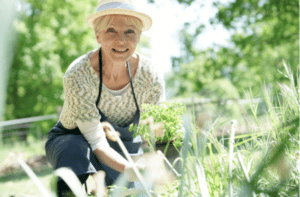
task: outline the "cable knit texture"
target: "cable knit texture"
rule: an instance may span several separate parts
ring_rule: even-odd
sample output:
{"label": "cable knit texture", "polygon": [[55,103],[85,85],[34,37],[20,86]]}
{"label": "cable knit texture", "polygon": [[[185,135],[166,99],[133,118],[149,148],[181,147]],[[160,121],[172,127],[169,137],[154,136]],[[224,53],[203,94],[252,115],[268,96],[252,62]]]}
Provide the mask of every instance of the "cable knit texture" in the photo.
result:
{"label": "cable knit texture", "polygon": [[[91,51],[86,54],[76,59],[69,67],[66,72],[63,80],[64,86],[65,99],[62,112],[59,119],[65,128],[72,129],[77,127],[76,121],[85,122],[92,122],[101,118],[98,110],[95,104],[98,96],[100,80],[93,68],[88,57],[93,51]],[[165,86],[163,76],[158,70],[156,64],[154,64],[146,57],[138,53],[139,61],[137,71],[135,75],[132,79],[135,95],[141,111],[142,109],[142,104],[146,103],[159,104],[163,101],[165,101]],[[101,97],[99,105],[99,109],[103,112],[110,121],[119,126],[125,126],[132,122],[136,111],[136,107],[133,96],[131,86],[120,96],[113,96],[106,88],[102,88]]]}

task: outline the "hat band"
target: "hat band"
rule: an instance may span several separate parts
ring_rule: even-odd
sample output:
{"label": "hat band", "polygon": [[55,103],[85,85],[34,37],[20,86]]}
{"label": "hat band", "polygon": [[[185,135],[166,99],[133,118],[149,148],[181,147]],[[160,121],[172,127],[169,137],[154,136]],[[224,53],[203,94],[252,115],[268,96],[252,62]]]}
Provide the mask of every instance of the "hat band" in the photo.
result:
{"label": "hat band", "polygon": [[110,3],[104,4],[99,7],[98,8],[96,12],[98,12],[108,9],[125,9],[135,11],[137,10],[135,6],[129,4],[117,2],[112,2]]}

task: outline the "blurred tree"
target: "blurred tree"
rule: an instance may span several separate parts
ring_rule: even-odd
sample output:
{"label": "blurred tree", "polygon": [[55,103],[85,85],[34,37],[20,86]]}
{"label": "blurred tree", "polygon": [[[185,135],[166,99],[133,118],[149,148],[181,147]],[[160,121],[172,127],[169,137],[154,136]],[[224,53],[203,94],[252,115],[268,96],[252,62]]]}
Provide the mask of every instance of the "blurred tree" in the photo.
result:
{"label": "blurred tree", "polygon": [[56,113],[56,106],[63,104],[63,93],[62,80],[63,74],[66,69],[73,60],[95,47],[95,42],[93,39],[93,33],[86,24],[85,17],[94,11],[97,0],[95,0],[88,4],[78,0],[68,1],[69,0],[57,1],[50,0],[46,1],[28,0],[20,4],[22,19],[14,22],[15,27],[18,33],[18,40],[13,64],[10,72],[9,79],[8,95],[6,105],[6,119],[10,119],[21,118],[52,113]]}
{"label": "blurred tree", "polygon": [[232,37],[232,41],[235,46],[233,50],[237,52],[238,55],[235,59],[234,63],[229,67],[232,81],[236,86],[240,83],[240,93],[243,93],[241,88],[245,89],[252,85],[256,93],[261,87],[260,85],[263,81],[271,86],[278,82],[284,80],[284,76],[277,71],[283,69],[282,59],[289,63],[292,68],[296,71],[299,64],[299,1],[293,0],[270,0],[266,1],[258,0],[236,1],[231,3],[225,7],[219,4],[215,4],[219,9],[216,18],[211,20],[211,23],[220,22],[229,30],[231,29],[235,31]]}
{"label": "blurred tree", "polygon": [[[282,59],[289,63],[292,69],[296,70],[299,62],[299,2],[295,0],[288,1],[286,0],[237,0],[224,4],[219,0],[215,0],[213,5],[219,9],[216,16],[210,20],[212,25],[217,24],[222,24],[232,33],[231,40],[232,47],[222,47],[212,48],[202,51],[197,50],[196,38],[201,34],[201,30],[206,27],[200,24],[191,34],[190,23],[186,23],[181,32],[181,42],[184,46],[180,57],[173,57],[173,70],[168,76],[167,85],[171,87],[176,87],[175,96],[187,96],[200,91],[204,87],[209,87],[210,83],[216,79],[221,78],[227,78],[237,89],[240,96],[244,95],[244,90],[248,90],[250,86],[255,95],[259,94],[263,83],[268,84],[270,88],[277,82],[281,82],[286,79],[277,71],[282,69]],[[177,0],[178,2],[193,6],[196,0],[186,1]]]}

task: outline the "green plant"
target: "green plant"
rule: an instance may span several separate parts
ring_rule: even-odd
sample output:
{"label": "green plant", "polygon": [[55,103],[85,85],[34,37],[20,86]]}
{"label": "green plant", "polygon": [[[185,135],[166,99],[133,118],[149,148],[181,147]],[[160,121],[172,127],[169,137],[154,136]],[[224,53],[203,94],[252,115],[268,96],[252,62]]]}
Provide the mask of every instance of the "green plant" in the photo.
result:
{"label": "green plant", "polygon": [[[133,136],[140,135],[149,142],[151,142],[153,136],[156,143],[157,142],[166,142],[168,146],[171,141],[175,147],[180,147],[181,145],[183,134],[184,129],[183,128],[183,121],[182,116],[185,111],[185,107],[181,103],[175,102],[164,102],[159,105],[147,104],[143,104],[143,108],[144,110],[141,114],[141,120],[142,122],[146,120],[150,117],[152,117],[154,121],[147,124],[143,124],[138,127],[133,127],[133,125],[130,126],[130,131],[137,131]],[[162,136],[153,135],[151,129],[151,124],[155,124],[157,123],[163,123],[163,128],[164,132]]]}

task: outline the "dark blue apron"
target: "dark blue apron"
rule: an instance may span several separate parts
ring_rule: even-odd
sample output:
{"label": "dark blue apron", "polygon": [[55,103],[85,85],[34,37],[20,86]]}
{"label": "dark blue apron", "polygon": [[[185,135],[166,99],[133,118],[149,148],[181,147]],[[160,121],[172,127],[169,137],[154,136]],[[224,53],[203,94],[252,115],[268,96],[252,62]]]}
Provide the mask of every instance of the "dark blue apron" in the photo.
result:
{"label": "dark blue apron", "polygon": [[[59,121],[51,130],[48,135],[48,139],[46,143],[46,155],[48,160],[54,169],[57,169],[61,167],[69,167],[76,175],[89,174],[93,174],[100,170],[104,170],[106,173],[106,185],[108,186],[114,183],[120,174],[120,173],[100,162],[98,160],[93,153],[90,146],[81,133],[78,127],[74,129],[66,129]],[[127,64],[131,87],[134,99],[137,109],[133,121],[124,127],[117,126],[107,119],[107,118],[98,107],[100,102],[102,87],[102,61],[101,48],[99,51],[99,63],[100,79],[99,92],[96,104],[97,107],[101,116],[101,122],[107,121],[112,125],[114,129],[120,133],[120,137],[131,156],[136,156],[144,154],[141,148],[142,140],[140,136],[133,138],[134,133],[129,131],[129,127],[131,123],[138,126],[140,117],[140,113],[133,87],[130,70],[129,62],[127,60]],[[124,157],[123,153],[117,142],[107,139],[111,147]]]}

